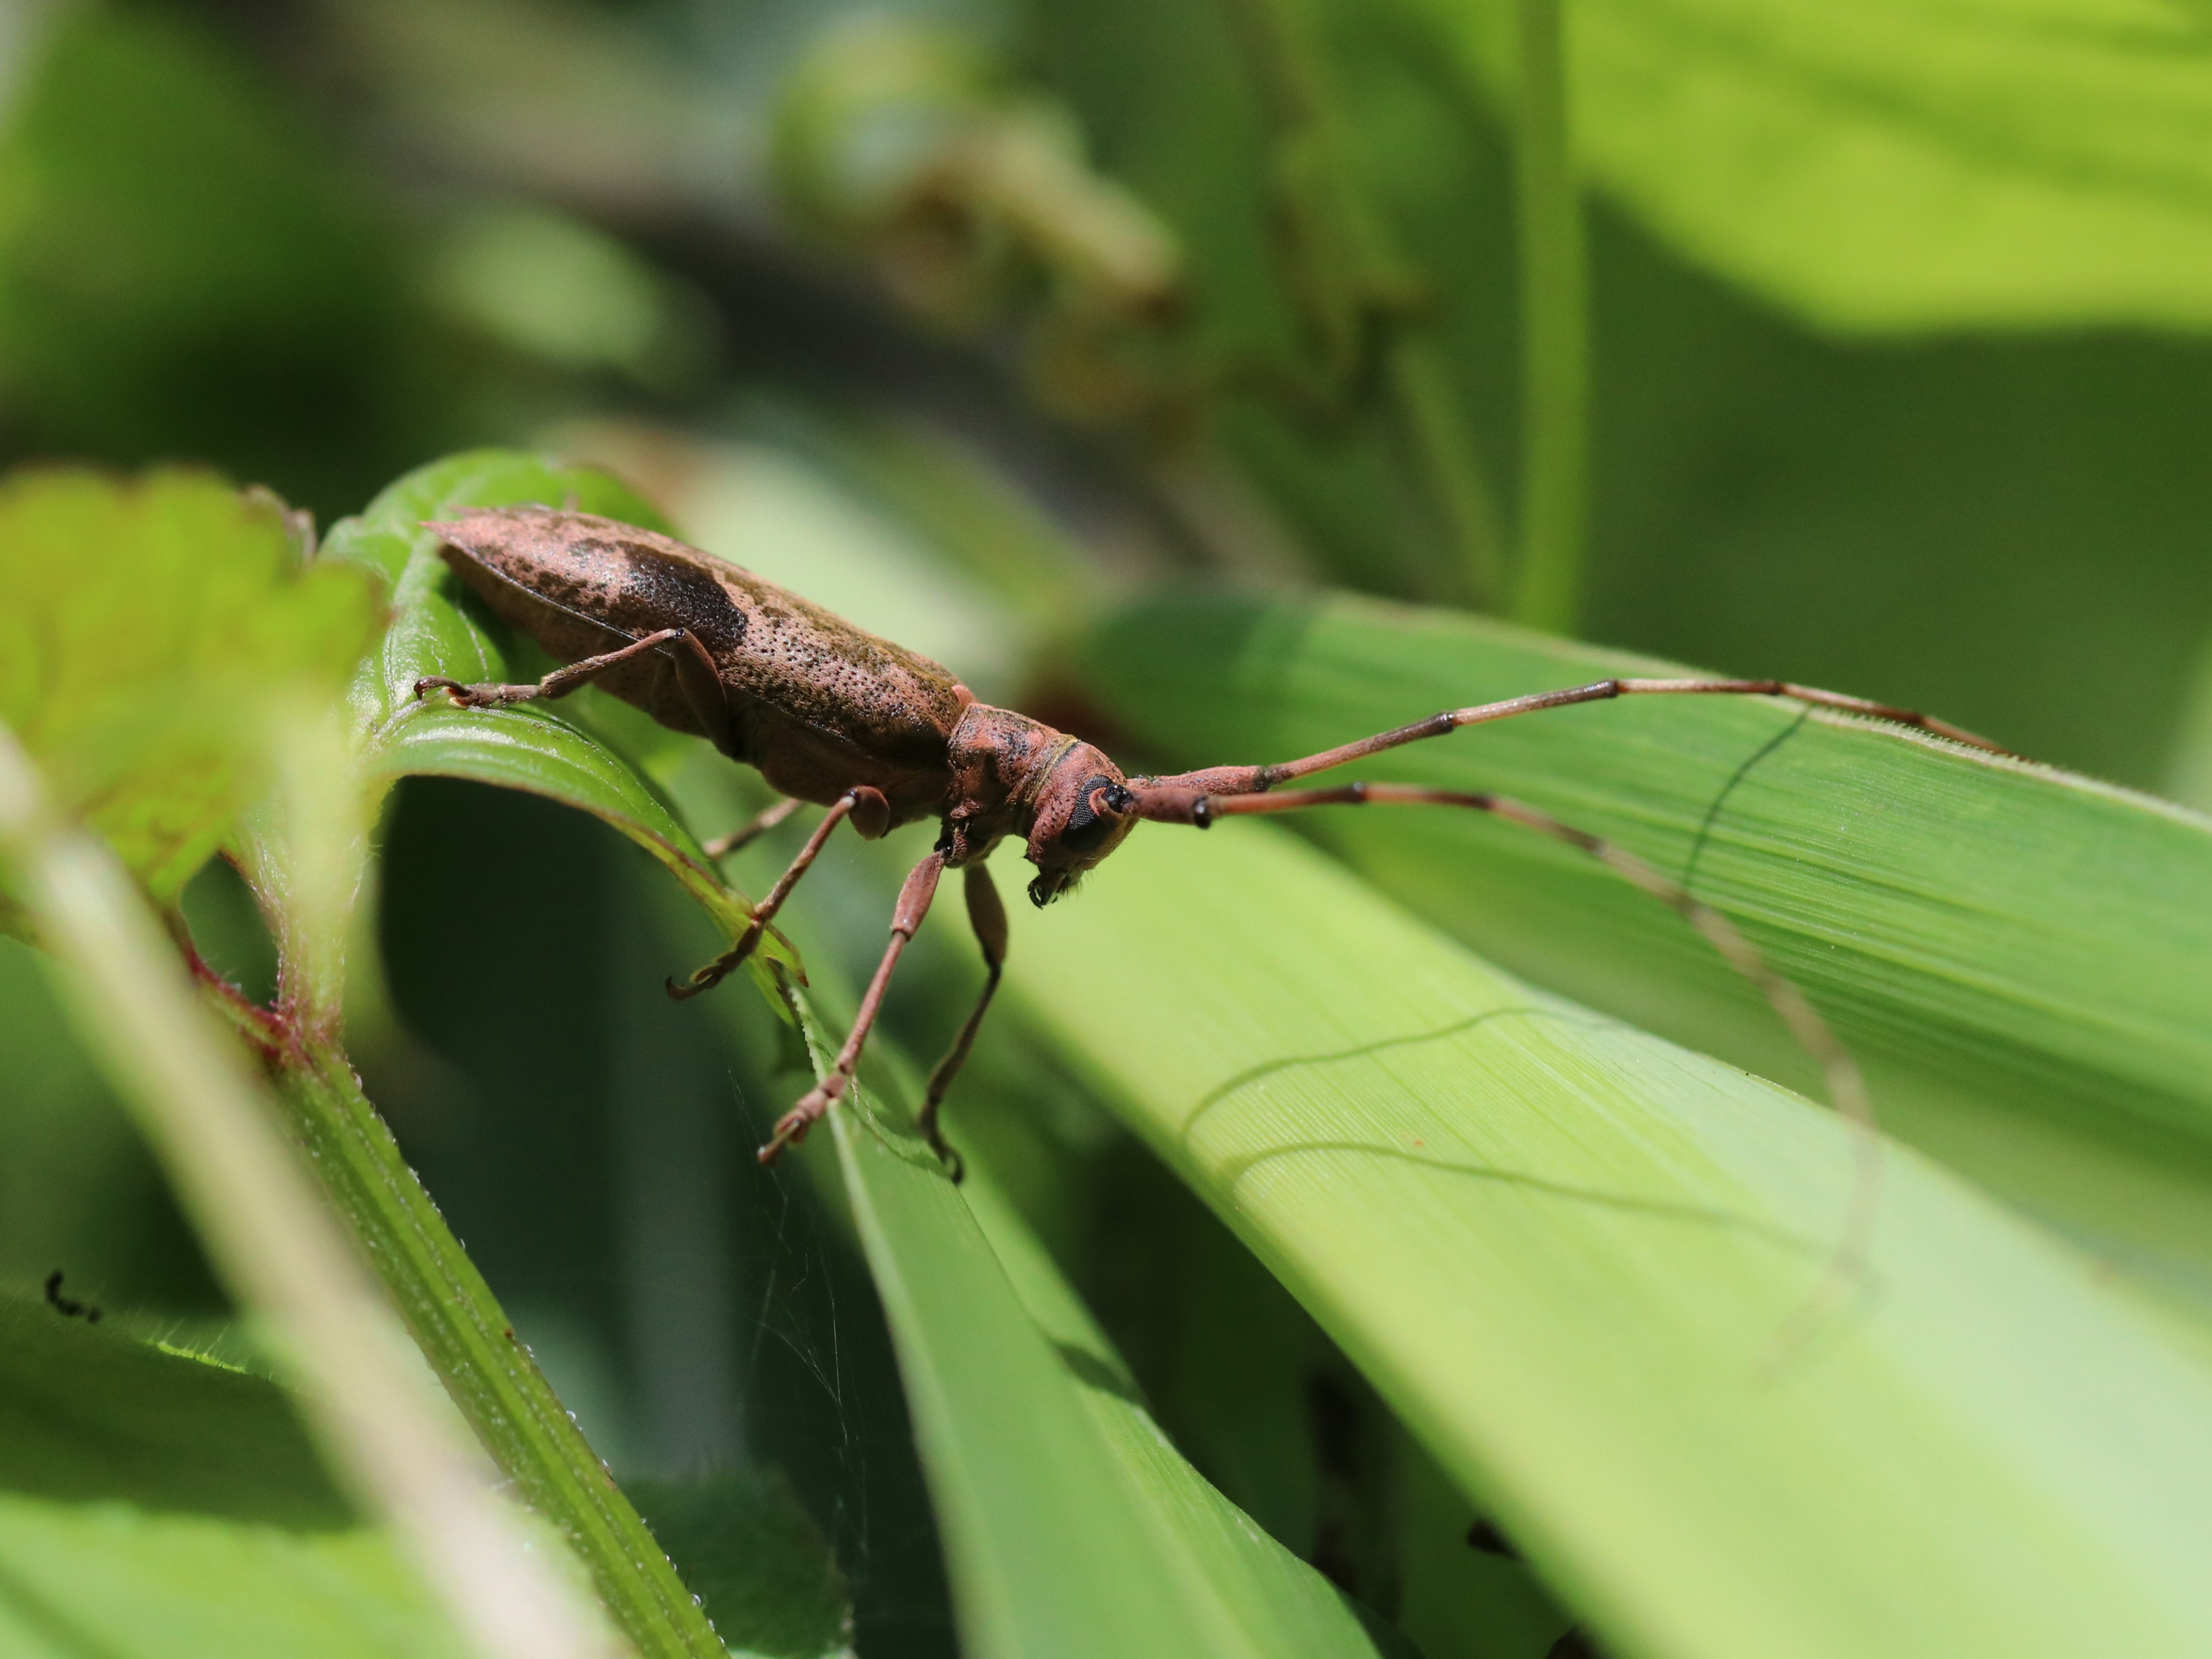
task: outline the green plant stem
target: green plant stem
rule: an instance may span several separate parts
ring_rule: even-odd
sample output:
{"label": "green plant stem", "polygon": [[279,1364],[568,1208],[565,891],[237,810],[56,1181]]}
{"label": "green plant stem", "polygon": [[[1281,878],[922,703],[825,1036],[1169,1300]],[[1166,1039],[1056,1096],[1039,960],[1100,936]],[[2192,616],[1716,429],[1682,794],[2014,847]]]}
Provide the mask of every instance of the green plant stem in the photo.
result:
{"label": "green plant stem", "polygon": [[1385,348],[1388,383],[1403,441],[1444,540],[1448,567],[1455,574],[1450,594],[1481,609],[1495,609],[1505,590],[1502,534],[1490,477],[1443,356],[1431,340],[1398,330]]}
{"label": "green plant stem", "polygon": [[557,1528],[587,1567],[611,1617],[647,1659],[725,1659],[726,1648],[661,1549],[558,1398],[398,1147],[334,1038],[307,1035],[280,1051],[275,1063],[291,1130],[398,1307],[411,1336],[499,1468],[532,1510]]}
{"label": "green plant stem", "polygon": [[1583,573],[1589,360],[1586,253],[1581,207],[1569,146],[1561,0],[1517,0],[1519,96],[1516,150],[1516,202],[1523,349],[1523,458],[1521,550],[1512,615],[1525,624],[1571,634],[1579,623]]}
{"label": "green plant stem", "polygon": [[1322,63],[1293,0],[1223,0],[1262,106],[1273,155],[1273,187],[1287,234],[1279,240],[1286,284],[1319,359],[1318,386],[1301,399],[1327,416],[1338,414],[1364,390],[1379,384],[1418,489],[1438,532],[1442,556],[1426,575],[1427,598],[1494,608],[1504,592],[1504,545],[1490,474],[1426,316],[1435,300],[1401,256],[1382,216],[1360,185],[1346,147]]}

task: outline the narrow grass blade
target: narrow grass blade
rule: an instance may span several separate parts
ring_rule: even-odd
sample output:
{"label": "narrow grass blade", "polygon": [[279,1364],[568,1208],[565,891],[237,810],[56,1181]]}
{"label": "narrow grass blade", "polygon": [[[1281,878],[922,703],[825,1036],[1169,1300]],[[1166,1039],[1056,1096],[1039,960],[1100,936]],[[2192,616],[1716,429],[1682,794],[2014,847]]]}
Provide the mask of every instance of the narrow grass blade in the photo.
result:
{"label": "narrow grass blade", "polygon": [[[828,1123],[853,1214],[890,1324],[943,1534],[967,1650],[978,1656],[1191,1655],[1367,1659],[1395,1651],[1325,1580],[1263,1534],[1183,1461],[1152,1421],[1118,1358],[1027,1229],[980,1170],[957,1188],[927,1148],[865,1090],[842,1100]],[[797,1005],[817,1062],[830,1051],[804,1001]]]}
{"label": "narrow grass blade", "polygon": [[848,1093],[829,1125],[856,1221],[900,1353],[902,1371],[946,1547],[965,1648],[981,1659],[1232,1654],[1248,1651],[1231,1632],[1188,1603],[1174,1563],[1133,1506],[1125,1482],[1068,1382],[1062,1363],[1024,1310],[981,1234],[931,1153],[909,1134],[885,1134],[866,1097]]}
{"label": "narrow grass blade", "polygon": [[985,1172],[972,1171],[963,1194],[1022,1303],[1065,1364],[1068,1379],[1171,1559],[1199,1594],[1212,1597],[1245,1637],[1245,1650],[1255,1653],[1353,1657],[1405,1652],[1405,1644],[1370,1619],[1316,1571],[1258,1527],[1192,1468],[1154,1421],[1120,1356],[1035,1236]]}

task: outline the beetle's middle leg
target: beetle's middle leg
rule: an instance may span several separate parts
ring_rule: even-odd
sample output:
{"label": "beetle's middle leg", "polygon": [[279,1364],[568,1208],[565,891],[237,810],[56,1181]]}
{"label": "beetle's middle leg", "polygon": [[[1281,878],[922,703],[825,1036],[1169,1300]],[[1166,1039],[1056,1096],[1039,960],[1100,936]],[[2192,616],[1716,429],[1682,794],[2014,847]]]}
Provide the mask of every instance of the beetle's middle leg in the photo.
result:
{"label": "beetle's middle leg", "polygon": [[975,1005],[952,1045],[929,1075],[924,1103],[917,1117],[917,1127],[945,1165],[956,1184],[963,1177],[964,1167],[959,1154],[944,1139],[939,1121],[942,1102],[966,1060],[1001,979],[1008,941],[1007,916],[986,865],[978,861],[964,869],[965,896],[970,923],[986,962],[988,977]]}
{"label": "beetle's middle leg", "polygon": [[446,677],[425,677],[414,683],[413,696],[419,700],[434,688],[446,690],[456,706],[465,708],[496,708],[540,698],[557,698],[571,692],[597,676],[687,636],[684,629],[668,629],[641,637],[616,650],[585,659],[555,670],[533,684],[481,684],[471,686]]}
{"label": "beetle's middle leg", "polygon": [[908,875],[892,918],[890,940],[857,1011],[848,1036],[829,1074],[779,1121],[769,1142],[761,1148],[757,1158],[763,1165],[771,1163],[786,1146],[799,1143],[815,1122],[825,1115],[849,1085],[867,1036],[875,1021],[899,957],[927,915],[944,867],[944,852],[933,851]]}
{"label": "beetle's middle leg", "polygon": [[764,810],[738,829],[705,844],[703,850],[709,859],[717,861],[747,845],[762,835],[782,823],[804,803],[797,797],[787,797]]}
{"label": "beetle's middle leg", "polygon": [[697,970],[681,986],[672,979],[666,982],[669,995],[680,1000],[713,988],[749,957],[787,898],[816,859],[834,829],[848,816],[865,839],[874,839],[885,832],[890,811],[886,799],[873,787],[857,785],[834,803],[781,877],[755,909],[747,929],[727,951]]}

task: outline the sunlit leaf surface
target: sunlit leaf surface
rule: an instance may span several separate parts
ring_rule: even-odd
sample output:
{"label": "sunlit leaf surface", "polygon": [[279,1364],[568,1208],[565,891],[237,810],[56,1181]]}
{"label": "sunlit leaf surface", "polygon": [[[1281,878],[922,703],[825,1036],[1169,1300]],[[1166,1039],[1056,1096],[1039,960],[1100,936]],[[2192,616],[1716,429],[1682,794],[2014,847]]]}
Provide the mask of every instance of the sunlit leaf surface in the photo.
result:
{"label": "sunlit leaf surface", "polygon": [[[1686,253],[1819,323],[1857,329],[2108,323],[2202,326],[2212,319],[2212,40],[2193,8],[2127,0],[2056,0],[2033,6],[1833,0],[1686,0],[1656,5],[1598,0],[1571,12],[1571,101],[1577,145],[1595,178]],[[1483,81],[1511,94],[1512,8],[1414,0]]]}
{"label": "sunlit leaf surface", "polygon": [[1683,1655],[2070,1654],[2104,1644],[2182,1645],[2212,1617],[2201,1577],[2183,1565],[2212,1540],[2212,1375],[2089,1261],[1899,1146],[1885,1153],[1869,1266],[1802,1339],[1782,1341],[1820,1281],[1853,1201],[1850,1138],[1832,1115],[1768,1085],[1538,993],[1487,967],[1279,829],[1231,823],[1207,835],[1139,834],[1080,901],[1018,929],[1011,971],[1025,1003],[1120,1101],[1131,1122],[1260,1254],[1468,1489],[1483,1494],[1542,1571],[1628,1652]]}
{"label": "sunlit leaf surface", "polygon": [[[1768,699],[1651,697],[1550,712],[1413,744],[1343,773],[1516,795],[1628,848],[1740,919],[1778,967],[1803,984],[1871,1070],[1878,1112],[1888,1126],[2197,1301],[2212,1287],[2212,1228],[2203,1195],[2212,1169],[2212,827],[2195,814],[2089,781]],[[1287,758],[1452,707],[1624,673],[1681,671],[1462,618],[1372,605],[1169,601],[1132,611],[1097,635],[1085,668],[1113,715],[1157,753],[1180,763]],[[1808,1090],[1815,1077],[1767,1008],[1675,917],[1589,859],[1513,827],[1438,807],[1315,811],[1297,822],[1419,913],[1530,979]]]}
{"label": "sunlit leaf surface", "polygon": [[848,1095],[830,1120],[845,1188],[890,1321],[945,1542],[967,1650],[980,1655],[1310,1655],[1315,1659],[1367,1659],[1395,1652],[1322,1578],[1255,1528],[1178,1455],[1152,1421],[1120,1360],[1020,1220],[980,1170],[967,1191],[984,1225],[927,1148],[864,1091]]}
{"label": "sunlit leaf surface", "polygon": [[362,1522],[331,1486],[282,1391],[264,1378],[63,1316],[45,1305],[0,1303],[0,1650],[22,1659],[60,1659],[95,1653],[115,1659],[286,1659],[309,1652],[340,1659],[460,1658],[465,1648],[418,1587],[417,1577],[381,1534]]}

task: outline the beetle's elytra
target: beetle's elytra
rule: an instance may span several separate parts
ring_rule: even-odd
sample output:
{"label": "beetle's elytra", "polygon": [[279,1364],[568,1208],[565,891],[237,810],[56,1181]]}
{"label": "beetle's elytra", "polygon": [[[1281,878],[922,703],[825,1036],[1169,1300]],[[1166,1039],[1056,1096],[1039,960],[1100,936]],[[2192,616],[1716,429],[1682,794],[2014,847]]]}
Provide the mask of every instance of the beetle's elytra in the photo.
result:
{"label": "beetle's elytra", "polygon": [[1428,804],[1461,806],[1503,817],[1590,853],[1683,914],[1758,986],[1825,1069],[1838,1108],[1863,1123],[1869,1113],[1855,1066],[1793,986],[1771,972],[1724,917],[1626,853],[1522,804],[1493,795],[1379,783],[1283,791],[1277,786],[1460,727],[1570,705],[1638,694],[1772,695],[1894,721],[1993,750],[1987,741],[1915,713],[1784,682],[1717,679],[1613,679],[1451,711],[1292,761],[1131,779],[1100,750],[1022,714],[981,703],[948,671],[745,570],[661,535],[592,514],[532,507],[477,511],[429,525],[451,568],[495,613],[566,665],[534,685],[468,685],[437,677],[416,683],[416,696],[441,688],[460,706],[483,708],[562,695],[592,680],[670,727],[703,737],[787,797],[830,809],[733,947],[671,993],[687,996],[712,987],[744,960],[838,823],[848,817],[868,838],[927,817],[940,824],[936,845],[908,876],[892,917],[891,939],[830,1073],[779,1121],[762,1160],[802,1138],[847,1087],[900,954],[926,915],[945,869],[963,870],[969,913],[989,970],[976,1005],[929,1084],[919,1127],[957,1176],[958,1162],[938,1130],[939,1108],[971,1043],[1001,975],[1007,925],[984,862],[1004,838],[1017,837],[1036,871],[1027,891],[1040,906],[1066,892],[1143,820],[1206,827],[1217,817],[1338,804]]}

